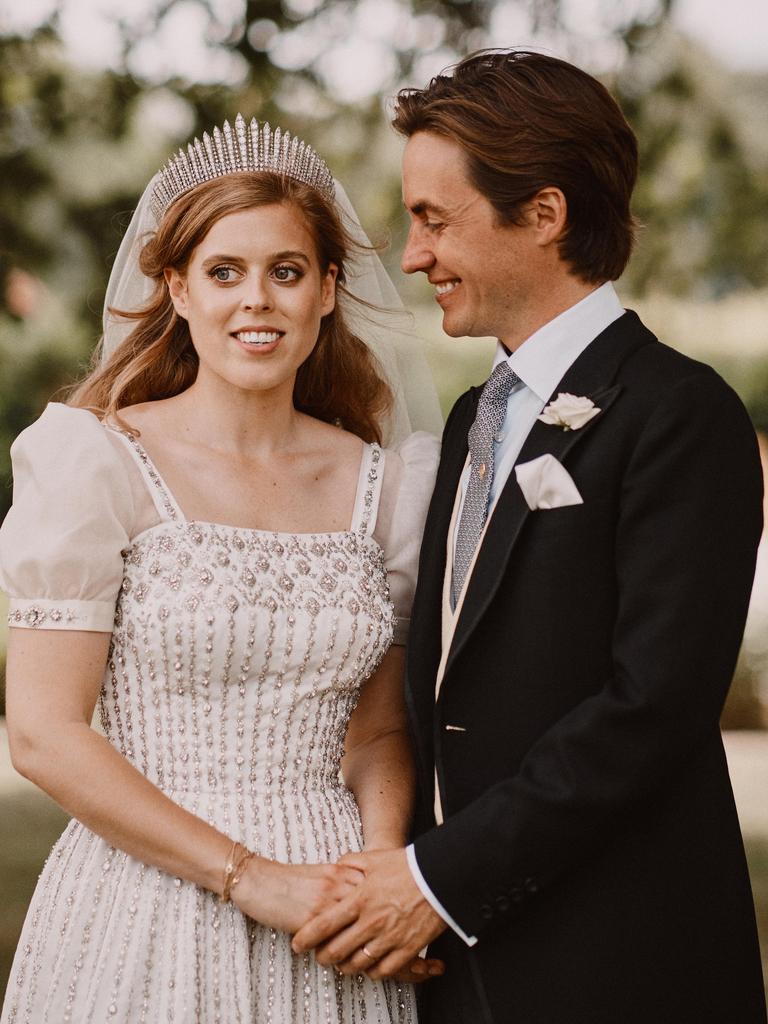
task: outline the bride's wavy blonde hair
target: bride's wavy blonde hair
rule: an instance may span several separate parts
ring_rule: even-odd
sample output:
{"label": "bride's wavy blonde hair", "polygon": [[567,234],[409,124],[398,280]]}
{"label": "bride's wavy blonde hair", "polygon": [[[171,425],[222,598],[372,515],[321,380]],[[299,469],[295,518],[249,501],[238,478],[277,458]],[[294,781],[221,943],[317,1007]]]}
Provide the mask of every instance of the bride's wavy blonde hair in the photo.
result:
{"label": "bride's wavy blonde hair", "polygon": [[[333,205],[311,187],[287,177],[267,172],[240,172],[203,183],[177,199],[165,213],[156,233],[148,237],[140,255],[140,269],[154,281],[154,292],[145,306],[135,311],[110,310],[114,314],[136,322],[136,326],[102,365],[100,345],[95,351],[90,372],[71,392],[69,404],[121,422],[118,411],[130,405],[171,397],[185,391],[195,380],[199,365],[186,320],[176,314],[163,273],[168,267],[184,273],[194,251],[214,224],[225,215],[265,205],[286,204],[299,210],[313,239],[322,273],[333,263],[338,267],[337,288],[344,292],[345,267],[354,247]],[[348,327],[338,301],[333,310],[322,318],[316,346],[297,372],[294,390],[294,407],[325,422],[337,423],[368,442],[381,440],[381,420],[392,404],[392,394],[370,349]]]}

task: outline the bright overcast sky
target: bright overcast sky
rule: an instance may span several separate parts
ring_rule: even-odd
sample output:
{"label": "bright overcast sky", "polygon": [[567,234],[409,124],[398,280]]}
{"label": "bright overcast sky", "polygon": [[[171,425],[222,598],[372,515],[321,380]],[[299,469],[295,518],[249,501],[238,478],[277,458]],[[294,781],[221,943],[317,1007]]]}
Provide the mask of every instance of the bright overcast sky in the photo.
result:
{"label": "bright overcast sky", "polygon": [[[395,31],[401,33],[405,9],[399,0],[362,0],[354,5],[355,15],[341,26],[328,25],[328,37],[297,33],[270,53],[282,67],[301,66],[308,56],[317,56],[329,90],[353,100],[374,93],[389,83],[393,63],[387,42]],[[491,23],[491,40],[494,45],[537,45],[599,71],[610,68],[620,56],[621,50],[607,40],[610,19],[627,11],[638,11],[653,0],[562,0],[567,32],[559,37],[532,37],[520,5],[512,0],[498,0]],[[209,49],[204,42],[208,24],[203,10],[191,0],[176,0],[160,35],[144,41],[134,58],[133,71],[152,80],[176,73],[194,80],[237,82],[244,68],[238,55]],[[677,0],[673,20],[733,69],[768,70],[768,0]],[[61,33],[75,61],[95,67],[117,61],[120,39],[111,18],[118,14],[137,24],[143,12],[155,6],[156,0],[64,0]],[[24,0],[18,3],[2,3],[0,30],[26,30],[43,20],[56,0]],[[439,47],[415,68],[419,79],[428,77],[451,60]],[[236,19],[242,10],[242,0],[214,0],[212,5],[224,23]],[[291,0],[295,9],[311,11],[315,0]],[[431,15],[419,19],[420,33],[429,39]]]}
{"label": "bright overcast sky", "polygon": [[768,70],[768,2],[764,0],[677,0],[674,20],[686,33],[695,37],[715,54],[719,54],[729,67],[757,70]]}

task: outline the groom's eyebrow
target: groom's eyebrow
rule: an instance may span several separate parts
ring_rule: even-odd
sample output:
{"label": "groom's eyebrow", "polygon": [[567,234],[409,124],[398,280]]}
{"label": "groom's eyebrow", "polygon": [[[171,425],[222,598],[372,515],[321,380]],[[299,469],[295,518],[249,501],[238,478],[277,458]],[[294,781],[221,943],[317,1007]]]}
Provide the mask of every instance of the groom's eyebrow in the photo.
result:
{"label": "groom's eyebrow", "polygon": [[410,206],[409,209],[413,214],[418,216],[430,212],[442,217],[448,213],[447,209],[426,200],[420,200]]}

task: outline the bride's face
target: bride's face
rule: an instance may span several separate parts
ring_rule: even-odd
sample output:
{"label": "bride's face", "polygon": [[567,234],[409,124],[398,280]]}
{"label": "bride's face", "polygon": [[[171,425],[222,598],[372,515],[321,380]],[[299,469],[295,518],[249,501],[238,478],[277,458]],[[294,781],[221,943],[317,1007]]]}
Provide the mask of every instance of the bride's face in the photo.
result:
{"label": "bride's face", "polygon": [[337,267],[322,271],[314,241],[300,210],[288,204],[273,204],[228,214],[217,221],[194,251],[184,274],[170,268],[165,274],[176,312],[188,321],[191,338],[200,360],[200,375],[212,374],[241,390],[262,390],[284,389],[291,394],[296,373],[311,352],[318,338],[321,318],[334,309]]}

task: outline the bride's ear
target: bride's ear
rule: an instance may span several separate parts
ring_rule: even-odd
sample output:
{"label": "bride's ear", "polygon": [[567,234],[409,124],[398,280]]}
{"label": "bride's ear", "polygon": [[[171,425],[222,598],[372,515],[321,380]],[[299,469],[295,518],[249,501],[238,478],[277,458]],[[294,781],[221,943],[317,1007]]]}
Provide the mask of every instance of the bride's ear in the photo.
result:
{"label": "bride's ear", "polygon": [[186,276],[174,268],[168,267],[163,272],[171,300],[177,315],[185,319],[187,318],[188,302],[188,298]]}
{"label": "bride's ear", "polygon": [[323,317],[334,310],[336,303],[336,286],[338,271],[338,265],[330,263],[322,281],[321,288],[321,314]]}

